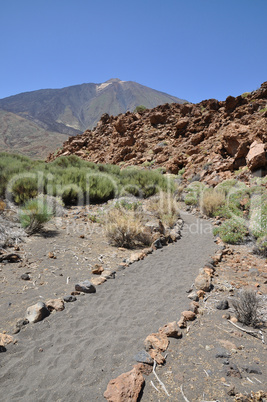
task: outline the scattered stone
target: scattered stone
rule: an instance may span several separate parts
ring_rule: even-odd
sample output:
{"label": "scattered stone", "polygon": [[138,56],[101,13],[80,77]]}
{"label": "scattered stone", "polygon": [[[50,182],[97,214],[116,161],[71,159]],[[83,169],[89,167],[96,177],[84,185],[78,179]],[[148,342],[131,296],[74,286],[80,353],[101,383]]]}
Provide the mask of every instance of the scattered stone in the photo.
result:
{"label": "scattered stone", "polygon": [[16,326],[19,330],[24,326],[28,324],[29,324],[29,320],[27,319],[21,319],[16,322]]}
{"label": "scattered stone", "polygon": [[39,301],[38,303],[29,307],[28,308],[26,312],[26,317],[25,317],[29,322],[30,323],[35,323],[42,320],[46,317],[49,316],[50,313],[46,306],[44,302]]}
{"label": "scattered stone", "polygon": [[197,297],[198,295],[199,299],[203,299],[205,295],[205,292],[202,290],[198,290],[197,293]]}
{"label": "scattered stone", "polygon": [[103,277],[106,279],[115,279],[115,273],[117,272],[109,270],[104,270],[101,275]]}
{"label": "scattered stone", "polygon": [[195,319],[196,315],[194,312],[190,311],[184,311],[183,310],[182,315],[185,319],[187,321],[193,321]]}
{"label": "scattered stone", "polygon": [[236,323],[238,322],[238,319],[235,317],[231,317],[230,320],[231,322]]}
{"label": "scattered stone", "polygon": [[180,319],[177,323],[180,328],[186,328],[187,324],[187,321],[183,315],[182,315]]}
{"label": "scattered stone", "polygon": [[233,363],[231,363],[231,365],[230,363],[228,368],[227,366],[226,375],[227,376],[240,378],[241,380],[242,376],[237,366]]}
{"label": "scattered stone", "polygon": [[216,351],[216,353],[215,357],[218,358],[230,358],[231,356],[231,354],[226,351],[226,350],[222,348],[218,348]]}
{"label": "scattered stone", "polygon": [[77,300],[78,299],[74,296],[70,295],[71,296],[65,296],[63,300],[66,302],[73,302]]}
{"label": "scattered stone", "polygon": [[229,304],[227,299],[223,299],[225,300],[220,301],[216,306],[217,309],[222,310],[227,310],[229,308]]}
{"label": "scattered stone", "polygon": [[205,273],[198,275],[195,280],[195,288],[199,290],[203,290],[203,291],[207,292],[210,290],[211,284],[211,280],[209,275]]}
{"label": "scattered stone", "polygon": [[21,275],[21,279],[26,281],[30,280],[30,278],[29,274],[25,274],[27,273]]}
{"label": "scattered stone", "polygon": [[153,370],[153,369],[152,365],[143,363],[137,363],[139,364],[135,364],[133,367],[142,374],[146,375],[146,376],[150,375]]}
{"label": "scattered stone", "polygon": [[163,246],[161,240],[162,239],[158,239],[154,241],[153,245],[156,249],[160,249],[164,247]]}
{"label": "scattered stone", "polygon": [[101,275],[104,270],[103,266],[98,264],[95,264],[95,266],[92,270],[92,274],[99,275]]}
{"label": "scattered stone", "polygon": [[117,271],[121,271],[125,269],[125,268],[129,266],[128,265],[125,261],[125,263],[120,263],[116,269]]}
{"label": "scattered stone", "polygon": [[227,319],[229,320],[231,317],[230,313],[227,313],[223,315],[222,318]]}
{"label": "scattered stone", "polygon": [[89,280],[86,280],[82,282],[75,285],[75,290],[79,292],[90,293],[94,293],[96,292],[96,288],[95,287]]}
{"label": "scattered stone", "polygon": [[192,301],[190,304],[189,312],[190,311],[191,311],[196,314],[198,313],[199,305],[199,303],[198,302]]}
{"label": "scattered stone", "polygon": [[47,308],[51,313],[53,310],[58,311],[63,311],[65,307],[64,305],[64,301],[61,299],[52,299],[48,301],[47,300],[46,305]]}
{"label": "scattered stone", "polygon": [[191,292],[188,296],[188,298],[196,302],[200,301],[199,300],[199,298],[196,292],[195,291]]}
{"label": "scattered stone", "polygon": [[151,349],[155,349],[159,351],[164,351],[167,349],[169,342],[167,338],[167,335],[163,333],[153,333],[148,336],[147,337],[144,342],[146,351],[150,350]]}
{"label": "scattered stone", "polygon": [[[14,343],[14,338],[10,335],[4,333],[0,333],[0,347],[3,347],[1,348],[5,349],[5,346],[11,343]],[[5,351],[5,350],[1,350],[4,351]]]}
{"label": "scattered stone", "polygon": [[148,353],[149,353],[152,359],[156,361],[157,364],[162,365],[165,363],[165,359],[161,353],[154,349],[150,349]]}
{"label": "scattered stone", "polygon": [[93,285],[97,286],[102,284],[105,282],[106,282],[107,279],[105,277],[101,276],[100,277],[92,278],[91,279],[92,286]]}
{"label": "scattered stone", "polygon": [[150,355],[149,353],[144,350],[143,350],[139,352],[134,356],[134,360],[138,361],[136,362],[145,363],[151,365],[153,365],[153,360]]}
{"label": "scattered stone", "polygon": [[73,296],[77,296],[81,294],[81,292],[77,291],[72,291],[71,294]]}
{"label": "scattered stone", "polygon": [[21,261],[21,257],[17,254],[13,253],[9,254],[8,254],[1,256],[0,257],[0,262],[2,262],[6,261],[11,263],[15,263]]}
{"label": "scattered stone", "polygon": [[169,323],[160,328],[159,329],[159,333],[163,333],[164,334],[168,337],[178,338],[182,337],[182,334],[176,321]]}
{"label": "scattered stone", "polygon": [[245,366],[241,368],[243,369],[243,370],[250,374],[255,374],[262,375],[262,371],[258,368],[253,366]]}
{"label": "scattered stone", "polygon": [[110,381],[104,394],[104,398],[111,402],[127,402],[125,401],[137,402],[145,381],[141,373],[135,366],[131,371],[122,374],[115,379]]}
{"label": "scattered stone", "polygon": [[48,258],[55,259],[56,259],[56,257],[54,253],[53,252],[49,252],[48,254]]}

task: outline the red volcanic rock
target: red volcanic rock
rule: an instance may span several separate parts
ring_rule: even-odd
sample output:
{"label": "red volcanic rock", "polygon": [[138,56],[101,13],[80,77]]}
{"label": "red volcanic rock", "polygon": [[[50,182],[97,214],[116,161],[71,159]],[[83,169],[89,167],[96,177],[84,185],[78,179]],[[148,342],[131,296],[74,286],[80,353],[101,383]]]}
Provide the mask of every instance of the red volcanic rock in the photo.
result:
{"label": "red volcanic rock", "polygon": [[259,143],[255,140],[251,145],[248,153],[246,158],[247,164],[251,171],[252,171],[265,167],[267,163],[267,159],[266,154],[265,147],[263,143]]}
{"label": "red volcanic rock", "polygon": [[110,402],[126,402],[130,401],[135,402],[138,400],[139,396],[145,381],[140,371],[135,366],[131,371],[122,374],[115,379],[113,379],[110,381],[104,394],[105,399],[106,399]]}
{"label": "red volcanic rock", "polygon": [[[150,110],[148,109],[139,114],[128,112],[115,117],[104,114],[93,130],[87,130],[84,134],[69,138],[64,144],[63,148],[47,158],[49,162],[58,157],[75,154],[83,159],[97,163],[105,163],[118,164],[123,162],[123,166],[146,164],[153,161],[153,168],[165,167],[168,173],[176,174],[185,167],[183,177],[188,180],[197,175],[201,175],[201,179],[211,185],[215,185],[224,179],[234,177],[234,171],[247,166],[251,171],[267,166],[263,144],[267,142],[267,114],[265,110],[267,99],[267,82],[262,84],[261,88],[245,96],[234,97],[230,96],[224,102],[213,99],[203,101],[198,104],[170,104],[162,105]],[[249,171],[244,169],[243,180],[249,179]]]}

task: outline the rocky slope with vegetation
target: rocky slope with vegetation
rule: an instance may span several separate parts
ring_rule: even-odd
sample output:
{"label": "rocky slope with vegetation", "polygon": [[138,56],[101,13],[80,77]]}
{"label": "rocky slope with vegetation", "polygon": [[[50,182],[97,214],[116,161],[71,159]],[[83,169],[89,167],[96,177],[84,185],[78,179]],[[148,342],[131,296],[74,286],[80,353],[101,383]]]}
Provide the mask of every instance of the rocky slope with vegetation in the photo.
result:
{"label": "rocky slope with vegetation", "polygon": [[69,138],[64,144],[63,148],[47,158],[49,162],[62,155],[76,155],[83,159],[99,163],[110,163],[122,166],[137,165],[147,167],[164,167],[166,171],[174,174],[183,173],[183,177],[190,180],[197,175],[200,180],[212,185],[217,184],[223,180],[234,176],[238,176],[245,179],[249,177],[248,173],[260,170],[264,173],[267,164],[266,151],[267,129],[267,81],[258,90],[235,97],[230,96],[224,101],[218,101],[214,99],[205,100],[197,104],[167,104],[137,113],[128,113],[115,117],[104,113],[95,129],[86,131],[81,135]]}

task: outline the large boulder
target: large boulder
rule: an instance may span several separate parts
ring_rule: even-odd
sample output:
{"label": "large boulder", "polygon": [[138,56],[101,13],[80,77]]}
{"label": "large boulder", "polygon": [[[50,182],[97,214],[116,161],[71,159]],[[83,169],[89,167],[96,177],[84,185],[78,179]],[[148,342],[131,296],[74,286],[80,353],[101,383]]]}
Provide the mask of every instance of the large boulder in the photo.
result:
{"label": "large boulder", "polygon": [[128,401],[134,402],[138,401],[139,396],[142,389],[145,381],[143,376],[139,370],[135,367],[130,371],[122,374],[115,379],[113,379],[110,381],[104,394],[104,398],[111,402],[130,402]]}
{"label": "large boulder", "polygon": [[256,141],[254,141],[251,145],[248,153],[246,157],[247,166],[248,166],[251,171],[254,171],[258,169],[263,168],[267,165],[267,160],[266,156],[265,145]]}

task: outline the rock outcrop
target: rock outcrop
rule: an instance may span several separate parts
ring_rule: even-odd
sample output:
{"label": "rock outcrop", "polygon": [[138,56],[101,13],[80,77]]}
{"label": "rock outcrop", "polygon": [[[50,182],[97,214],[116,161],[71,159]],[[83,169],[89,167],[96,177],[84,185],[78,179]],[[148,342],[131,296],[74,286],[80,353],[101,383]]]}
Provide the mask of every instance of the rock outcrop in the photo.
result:
{"label": "rock outcrop", "polygon": [[190,180],[196,175],[208,184],[215,184],[230,177],[234,171],[239,171],[248,176],[250,171],[267,169],[265,145],[267,138],[267,81],[258,90],[236,97],[229,96],[225,101],[218,101],[214,99],[205,100],[197,104],[167,104],[138,113],[127,112],[116,117],[104,114],[94,130],[86,130],[84,134],[69,138],[64,144],[63,148],[56,153],[49,156],[47,161],[53,161],[56,157],[75,154],[83,159],[98,163],[105,163],[118,164],[124,167],[131,165],[137,165],[147,167],[164,167],[167,172],[176,174],[184,168],[183,178]]}

